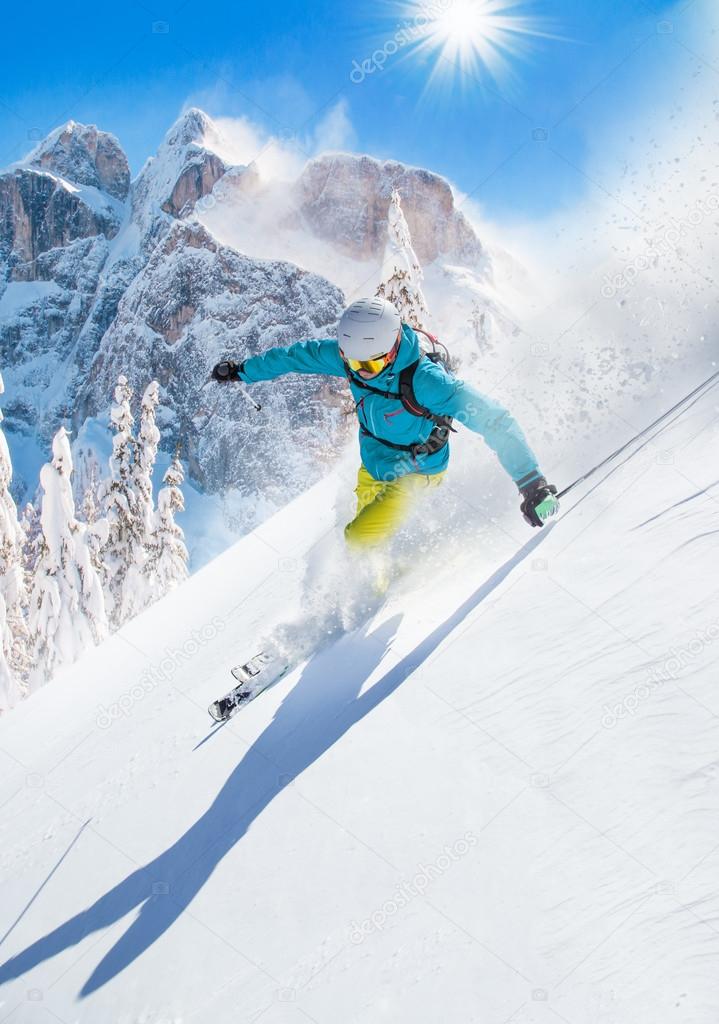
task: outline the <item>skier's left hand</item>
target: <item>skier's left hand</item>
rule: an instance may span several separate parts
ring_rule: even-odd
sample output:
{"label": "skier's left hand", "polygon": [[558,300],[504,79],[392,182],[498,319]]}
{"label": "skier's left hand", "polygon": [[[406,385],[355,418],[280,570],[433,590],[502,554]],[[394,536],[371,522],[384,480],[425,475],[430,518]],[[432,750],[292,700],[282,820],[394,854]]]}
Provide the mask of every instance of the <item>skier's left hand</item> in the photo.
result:
{"label": "skier's left hand", "polygon": [[521,489],[523,500],[520,507],[525,520],[533,527],[542,527],[547,520],[555,516],[559,510],[559,502],[556,497],[557,489],[555,485],[549,485],[544,477],[540,477]]}
{"label": "skier's left hand", "polygon": [[219,383],[226,383],[240,380],[240,373],[241,365],[231,360],[224,360],[214,366],[211,375],[212,379]]}

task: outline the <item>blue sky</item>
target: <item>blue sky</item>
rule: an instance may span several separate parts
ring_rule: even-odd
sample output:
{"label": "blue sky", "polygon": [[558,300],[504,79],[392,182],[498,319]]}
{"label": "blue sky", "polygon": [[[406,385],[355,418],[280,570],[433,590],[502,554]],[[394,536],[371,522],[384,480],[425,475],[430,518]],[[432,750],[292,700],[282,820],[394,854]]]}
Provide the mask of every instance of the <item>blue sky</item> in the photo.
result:
{"label": "blue sky", "polygon": [[268,130],[307,137],[332,107],[341,104],[352,127],[347,137],[352,148],[430,168],[445,174],[496,218],[543,217],[577,201],[587,188],[586,167],[598,145],[622,146],[611,130],[628,112],[646,109],[650,117],[661,118],[673,92],[672,77],[686,72],[687,47],[697,47],[698,0],[622,0],[538,0],[518,6],[517,12],[538,17],[559,39],[537,38],[513,64],[511,76],[500,80],[458,73],[441,89],[426,90],[431,63],[397,54],[358,83],[350,74],[407,23],[407,10],[393,1],[361,4],[323,1],[276,0],[272,5],[218,2],[203,7],[185,0],[100,4],[71,0],[58,4],[37,0],[30,10],[14,3],[3,15],[4,38],[17,41],[4,49],[0,75],[0,166],[20,158],[32,145],[32,138],[69,118],[95,124],[118,135],[136,173],[186,104],[195,103],[214,116],[247,116]]}

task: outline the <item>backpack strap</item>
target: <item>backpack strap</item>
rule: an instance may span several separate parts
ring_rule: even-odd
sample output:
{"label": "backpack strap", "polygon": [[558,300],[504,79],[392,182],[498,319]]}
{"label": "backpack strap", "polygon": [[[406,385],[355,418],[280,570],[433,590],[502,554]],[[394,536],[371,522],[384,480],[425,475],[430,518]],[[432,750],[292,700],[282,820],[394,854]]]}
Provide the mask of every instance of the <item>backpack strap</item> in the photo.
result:
{"label": "backpack strap", "polygon": [[360,422],[360,430],[363,435],[370,437],[387,447],[397,451],[409,452],[414,460],[421,455],[430,455],[442,449],[449,442],[449,431],[453,428],[446,426],[435,426],[426,441],[413,444],[399,444],[378,436],[372,432]]}
{"label": "backpack strap", "polygon": [[386,398],[401,401],[400,393],[391,392],[372,387],[360,378],[355,376],[351,371],[346,370],[346,375],[349,383],[369,392],[379,395]]}
{"label": "backpack strap", "polygon": [[422,356],[401,370],[399,376],[399,393],[391,392],[373,387],[347,370],[348,381],[364,390],[401,403],[405,410],[417,417],[430,420],[435,426],[426,441],[408,445],[396,443],[373,434],[360,420],[361,433],[394,450],[408,452],[415,461],[419,456],[433,454],[441,449],[448,443],[449,433],[454,431],[451,417],[436,415],[418,402],[414,390],[414,377],[420,361],[426,356]]}
{"label": "backpack strap", "polygon": [[385,398],[399,401],[406,410],[416,417],[428,419],[438,426],[453,430],[451,417],[435,415],[427,408],[419,403],[414,392],[414,377],[421,360],[428,357],[423,355],[400,371],[399,378],[399,392],[392,392],[373,387],[347,370],[347,377],[349,382],[362,389]]}
{"label": "backpack strap", "polygon": [[452,429],[452,421],[451,417],[435,415],[427,408],[419,403],[416,397],[414,389],[414,377],[422,357],[401,370],[399,377],[399,396],[404,408],[413,415],[431,420],[437,426]]}

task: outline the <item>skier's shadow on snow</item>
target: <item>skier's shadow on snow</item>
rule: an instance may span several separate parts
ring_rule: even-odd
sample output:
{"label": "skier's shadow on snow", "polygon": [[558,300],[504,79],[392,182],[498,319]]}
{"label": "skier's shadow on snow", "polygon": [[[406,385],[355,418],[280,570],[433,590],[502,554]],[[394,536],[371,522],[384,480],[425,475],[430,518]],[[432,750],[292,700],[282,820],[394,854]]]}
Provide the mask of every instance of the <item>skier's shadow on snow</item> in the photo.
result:
{"label": "skier's shadow on snow", "polygon": [[120,973],[158,940],[186,909],[227,853],[238,843],[275,797],[288,785],[393,692],[435,651],[442,641],[466,618],[543,539],[543,534],[536,536],[487,580],[441,624],[360,696],[361,687],[389,650],[401,616],[386,621],[373,632],[349,635],[338,642],[348,650],[326,650],[314,655],[268,725],[244,755],[206,812],[171,846],[146,865],[136,869],[93,904],[0,966],[0,985],[15,978],[82,941],[90,933],[111,927],[137,907],[138,915],[97,966],[81,989],[81,997],[88,996]]}

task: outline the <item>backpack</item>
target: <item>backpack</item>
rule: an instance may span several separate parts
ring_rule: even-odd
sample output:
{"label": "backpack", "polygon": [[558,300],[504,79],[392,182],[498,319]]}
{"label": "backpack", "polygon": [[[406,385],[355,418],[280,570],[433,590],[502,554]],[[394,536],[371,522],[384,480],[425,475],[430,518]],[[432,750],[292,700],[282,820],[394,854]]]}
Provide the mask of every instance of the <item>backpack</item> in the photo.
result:
{"label": "backpack", "polygon": [[449,374],[453,372],[452,360],[447,349],[436,337],[421,329],[414,328],[415,333],[426,335],[432,346],[431,351],[422,351],[419,358],[401,370],[399,376],[399,392],[392,392],[373,387],[347,370],[347,380],[362,389],[386,398],[400,401],[405,410],[417,417],[432,421],[435,425],[426,441],[410,445],[399,444],[373,434],[365,425],[360,422],[360,429],[363,434],[394,450],[410,452],[414,459],[420,455],[429,455],[441,450],[448,443],[450,432],[456,432],[452,425],[452,418],[447,416],[438,416],[419,402],[415,395],[413,381],[418,367],[424,358],[442,366]]}

